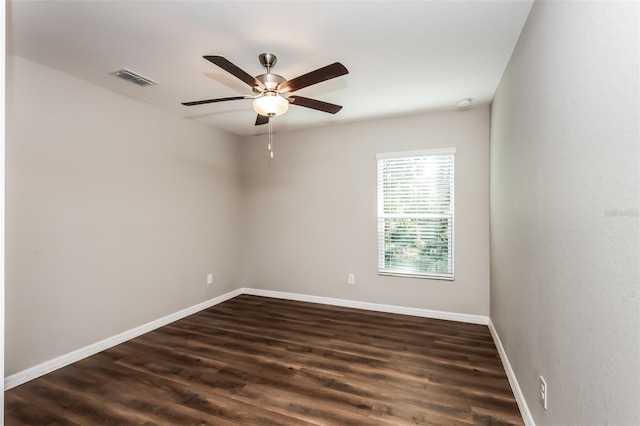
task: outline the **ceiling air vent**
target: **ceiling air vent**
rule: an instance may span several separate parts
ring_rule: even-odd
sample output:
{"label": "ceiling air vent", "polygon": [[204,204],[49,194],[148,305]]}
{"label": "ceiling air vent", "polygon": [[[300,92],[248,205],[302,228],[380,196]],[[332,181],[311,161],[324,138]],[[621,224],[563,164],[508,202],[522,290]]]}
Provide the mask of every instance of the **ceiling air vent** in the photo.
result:
{"label": "ceiling air vent", "polygon": [[140,86],[148,86],[158,84],[154,81],[125,68],[117,71],[112,74],[118,77],[136,84]]}

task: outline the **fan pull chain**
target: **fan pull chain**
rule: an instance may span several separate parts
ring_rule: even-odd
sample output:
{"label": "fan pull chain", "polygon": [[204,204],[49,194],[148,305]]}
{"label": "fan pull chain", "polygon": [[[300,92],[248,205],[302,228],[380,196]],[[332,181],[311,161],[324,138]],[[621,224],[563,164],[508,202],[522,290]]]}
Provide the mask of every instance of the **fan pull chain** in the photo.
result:
{"label": "fan pull chain", "polygon": [[272,126],[272,120],[269,120],[268,126],[268,149],[270,153],[270,158],[273,158],[274,156],[273,149],[273,145]]}

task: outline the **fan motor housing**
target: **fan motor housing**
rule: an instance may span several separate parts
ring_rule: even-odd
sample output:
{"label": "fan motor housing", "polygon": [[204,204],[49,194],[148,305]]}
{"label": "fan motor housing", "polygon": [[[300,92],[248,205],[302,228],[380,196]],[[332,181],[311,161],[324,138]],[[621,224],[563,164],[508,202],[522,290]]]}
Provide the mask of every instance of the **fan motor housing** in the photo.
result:
{"label": "fan motor housing", "polygon": [[[264,74],[254,77],[259,81],[263,83],[267,87],[267,91],[275,91],[276,87],[287,80],[285,78],[276,74],[268,73]],[[254,87],[253,90],[256,93],[262,93],[263,91],[258,88]]]}

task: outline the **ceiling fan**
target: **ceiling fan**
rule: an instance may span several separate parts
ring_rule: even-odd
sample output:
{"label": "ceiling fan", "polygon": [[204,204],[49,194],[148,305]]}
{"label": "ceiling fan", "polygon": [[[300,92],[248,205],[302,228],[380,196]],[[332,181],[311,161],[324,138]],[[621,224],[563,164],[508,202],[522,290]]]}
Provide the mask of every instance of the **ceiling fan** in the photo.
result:
{"label": "ceiling fan", "polygon": [[238,96],[187,102],[183,102],[182,105],[189,106],[243,99],[253,99],[253,108],[258,115],[254,125],[261,125],[269,123],[270,118],[283,114],[288,110],[289,104],[300,106],[334,114],[341,110],[342,106],[326,102],[295,95],[289,96],[288,94],[309,86],[347,74],[348,70],[341,63],[336,62],[290,80],[276,74],[271,73],[271,68],[277,63],[277,57],[270,53],[263,53],[258,56],[260,62],[267,72],[263,74],[253,77],[222,56],[202,56],[206,59],[239,79],[251,87],[256,96]]}

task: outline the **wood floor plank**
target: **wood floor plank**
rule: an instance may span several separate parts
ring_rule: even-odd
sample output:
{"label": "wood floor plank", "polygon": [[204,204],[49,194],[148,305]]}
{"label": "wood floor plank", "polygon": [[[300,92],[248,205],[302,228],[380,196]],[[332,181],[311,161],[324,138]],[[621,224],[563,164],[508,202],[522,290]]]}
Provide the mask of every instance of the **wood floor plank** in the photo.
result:
{"label": "wood floor plank", "polygon": [[243,295],[153,331],[5,392],[5,425],[100,425],[104,424],[175,425],[461,425],[523,425],[522,420],[491,336],[486,326],[253,296]]}

